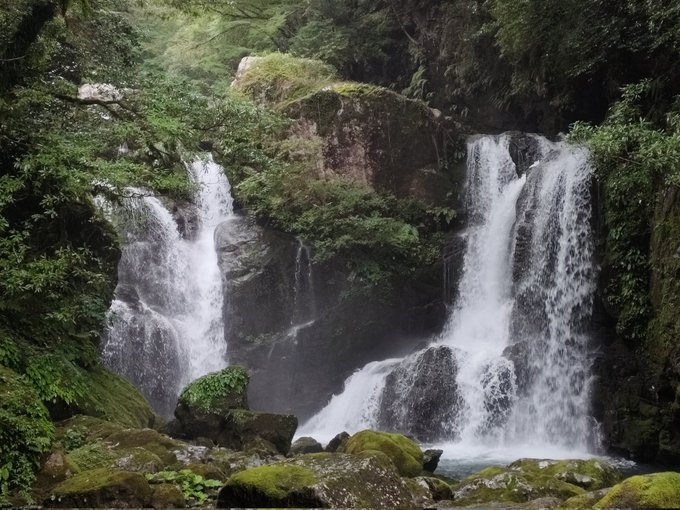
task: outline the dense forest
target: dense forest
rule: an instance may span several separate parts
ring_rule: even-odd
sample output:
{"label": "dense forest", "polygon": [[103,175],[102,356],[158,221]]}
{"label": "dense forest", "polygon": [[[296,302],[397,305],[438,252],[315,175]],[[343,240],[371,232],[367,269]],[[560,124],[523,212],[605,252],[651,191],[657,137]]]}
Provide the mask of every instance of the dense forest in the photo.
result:
{"label": "dense forest", "polygon": [[[566,138],[589,148],[596,171],[597,259],[602,268],[597,290],[597,325],[604,339],[595,371],[600,380],[594,406],[611,450],[645,460],[678,464],[680,457],[680,192],[680,4],[674,0],[304,0],[11,0],[0,4],[0,505],[35,502],[34,482],[49,452],[69,440],[60,434],[57,423],[81,412],[134,427],[153,426],[158,420],[131,386],[101,366],[99,340],[116,283],[121,238],[96,203],[102,197],[116,204],[136,192],[153,194],[168,202],[183,203],[193,191],[182,162],[209,147],[229,176],[237,205],[264,225],[306,239],[320,264],[340,260],[356,284],[351,292],[398,296],[403,283],[421,279],[439,262],[451,239],[449,234],[464,213],[452,195],[436,200],[404,193],[393,181],[367,186],[350,178],[317,178],[318,140],[291,134],[292,121],[304,113],[305,99],[332,85],[340,94],[368,96],[377,110],[395,101],[418,128],[438,133],[437,171],[452,177],[465,155],[464,136],[475,133],[519,130]],[[231,88],[243,56],[262,55],[265,64]],[[83,84],[105,84],[105,93],[88,94]]]}

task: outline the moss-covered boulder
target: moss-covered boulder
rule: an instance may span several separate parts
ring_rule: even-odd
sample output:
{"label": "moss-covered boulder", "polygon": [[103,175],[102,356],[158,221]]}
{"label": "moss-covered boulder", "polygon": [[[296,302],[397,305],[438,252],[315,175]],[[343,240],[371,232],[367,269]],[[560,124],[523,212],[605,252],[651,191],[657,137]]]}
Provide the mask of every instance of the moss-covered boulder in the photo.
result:
{"label": "moss-covered boulder", "polygon": [[674,472],[657,473],[630,477],[614,487],[599,501],[595,504],[595,508],[680,508],[680,473]]}
{"label": "moss-covered boulder", "polygon": [[181,393],[175,414],[180,421],[185,412],[193,414],[215,414],[222,415],[231,409],[248,409],[247,396],[247,390],[249,379],[247,371],[242,366],[230,366],[220,371],[208,374],[190,383]]}
{"label": "moss-covered boulder", "polygon": [[220,492],[217,504],[220,508],[239,507],[293,507],[324,508],[343,507],[347,508],[366,507],[382,508],[413,507],[415,497],[421,504],[423,494],[428,494],[417,482],[413,481],[418,487],[415,495],[405,480],[401,478],[387,456],[378,452],[366,452],[358,455],[321,453],[305,455],[289,460],[240,472],[231,477]]}
{"label": "moss-covered boulder", "polygon": [[290,455],[298,455],[323,452],[324,450],[323,446],[317,441],[313,438],[309,437],[299,437],[292,445],[290,451]]}
{"label": "moss-covered boulder", "polygon": [[290,449],[292,439],[298,424],[296,416],[251,411],[247,409],[247,390],[249,378],[247,372],[241,366],[233,366],[193,381],[181,394],[175,413],[178,423],[176,430],[180,437],[188,439],[206,438],[213,441],[216,445],[237,450],[252,448],[270,450],[274,453],[287,454]]}
{"label": "moss-covered boulder", "polygon": [[89,508],[98,507],[121,508],[146,507],[150,506],[152,497],[152,489],[142,474],[102,468],[81,473],[57,485],[43,502],[46,507],[73,508]]}
{"label": "moss-covered boulder", "polygon": [[184,508],[186,505],[185,497],[179,487],[173,484],[166,483],[155,485],[152,490],[152,499],[151,506],[156,509],[175,508]]}
{"label": "moss-covered boulder", "polygon": [[400,434],[393,434],[369,430],[365,430],[352,435],[340,451],[351,454],[359,454],[363,452],[378,451],[386,455],[393,463],[401,475],[413,477],[419,475],[423,469],[423,453],[417,444],[413,441]]}
{"label": "moss-covered boulder", "polygon": [[620,479],[620,474],[616,469],[599,460],[555,460],[521,459],[505,467],[489,467],[467,478],[453,486],[455,506],[473,506],[492,502],[511,503],[524,503],[542,498],[556,498],[564,500],[585,494],[589,490],[597,490],[611,485]]}
{"label": "moss-covered boulder", "polygon": [[609,492],[610,488],[606,488],[588,492],[583,494],[576,496],[570,498],[560,504],[560,508],[572,508],[576,509],[591,508]]}
{"label": "moss-covered boulder", "polygon": [[102,367],[89,371],[86,379],[87,389],[71,407],[73,412],[100,418],[107,421],[119,424],[127,428],[135,428],[154,427],[161,421],[142,394],[130,383],[118,375]]}

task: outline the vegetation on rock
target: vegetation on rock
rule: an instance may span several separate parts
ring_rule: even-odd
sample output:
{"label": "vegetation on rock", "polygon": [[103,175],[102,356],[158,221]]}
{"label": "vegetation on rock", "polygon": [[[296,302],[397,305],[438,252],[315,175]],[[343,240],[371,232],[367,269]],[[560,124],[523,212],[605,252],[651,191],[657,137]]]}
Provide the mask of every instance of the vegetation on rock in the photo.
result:
{"label": "vegetation on rock", "polygon": [[613,487],[594,507],[598,508],[677,508],[680,503],[680,473],[667,472],[648,475],[641,475],[632,477]]}
{"label": "vegetation on rock", "polygon": [[351,454],[358,454],[364,452],[377,451],[383,453],[393,462],[399,473],[403,476],[417,476],[423,471],[423,453],[415,442],[400,434],[393,434],[369,430],[365,430],[355,434],[349,438],[347,442],[342,448],[343,452]]}
{"label": "vegetation on rock", "polygon": [[230,366],[219,372],[208,374],[190,383],[182,392],[180,396],[180,401],[200,411],[207,413],[225,413],[229,409],[247,409],[247,388],[249,380],[248,373],[242,366]]}

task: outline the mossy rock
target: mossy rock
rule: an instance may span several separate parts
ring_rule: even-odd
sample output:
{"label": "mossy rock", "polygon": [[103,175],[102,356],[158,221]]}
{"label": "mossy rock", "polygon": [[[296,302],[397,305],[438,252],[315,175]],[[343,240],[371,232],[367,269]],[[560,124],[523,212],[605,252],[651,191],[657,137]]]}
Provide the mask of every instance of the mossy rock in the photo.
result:
{"label": "mossy rock", "polygon": [[422,472],[423,466],[423,453],[417,444],[413,441],[402,435],[368,430],[364,430],[353,435],[342,448],[343,452],[351,454],[357,454],[371,450],[382,452],[390,458],[401,475],[412,477],[417,476]]}
{"label": "mossy rock", "polygon": [[[182,415],[183,411],[180,407],[185,407],[188,413],[203,413],[223,415],[231,409],[247,409],[247,390],[249,379],[246,369],[239,366],[230,366],[220,371],[208,374],[190,383],[182,392],[179,399],[178,410]],[[177,418],[182,421],[181,416],[176,412]]]}
{"label": "mossy rock", "polygon": [[242,91],[252,99],[261,104],[272,106],[278,106],[305,96],[333,82],[337,77],[335,70],[330,66],[318,60],[299,58],[283,53],[274,53],[261,57],[247,57],[245,69],[243,63],[232,86]]}
{"label": "mossy rock", "polygon": [[155,485],[152,490],[152,507],[156,509],[173,508],[182,508],[186,507],[186,503],[185,498],[180,488],[173,484],[166,483]]}
{"label": "mossy rock", "polygon": [[387,456],[380,452],[364,452],[358,455],[324,453],[308,454],[266,466],[249,469],[233,475],[219,493],[217,506],[222,508],[235,507],[307,507],[328,508],[343,507],[347,508],[366,507],[412,507],[416,501],[421,506],[431,503],[428,491],[414,480],[407,481],[399,476],[394,466]]}
{"label": "mossy rock", "polygon": [[69,436],[74,437],[80,436],[82,443],[105,439],[115,433],[123,431],[126,427],[118,423],[111,422],[103,419],[84,415],[77,415],[69,419],[59,423],[56,432],[55,439],[63,443],[64,447],[69,447]]}
{"label": "mossy rock", "polygon": [[226,481],[228,478],[222,470],[217,466],[213,464],[207,463],[193,463],[188,465],[184,468],[192,472],[197,475],[199,475],[208,480],[213,480]]}
{"label": "mossy rock", "polygon": [[[531,501],[546,498],[555,498],[564,500],[583,494],[587,491],[576,483],[592,486],[603,482],[594,478],[596,473],[609,473],[610,466],[604,469],[604,464],[598,461],[603,469],[598,468],[590,461],[560,461],[529,459],[523,459],[513,463],[506,467],[491,466],[463,480],[453,486],[455,506],[473,506],[494,503],[527,503]],[[581,475],[578,470],[579,465],[594,476]],[[596,470],[591,472],[590,468]]]}
{"label": "mossy rock", "polygon": [[522,472],[529,475],[533,474],[539,476],[550,476],[560,480],[583,488],[589,491],[610,487],[622,479],[621,473],[615,468],[607,463],[597,459],[583,460],[551,460],[529,459],[521,459],[509,465],[508,469]]}
{"label": "mossy rock", "polygon": [[173,464],[178,460],[174,451],[182,447],[182,443],[168,437],[152,429],[127,429],[108,436],[107,441],[116,450],[124,452],[129,451],[133,448],[142,448],[154,454],[166,465]]}
{"label": "mossy rock", "polygon": [[152,492],[151,488],[142,474],[102,468],[84,472],[76,475],[58,485],[51,491],[51,495],[42,502],[46,507],[72,508],[85,508],[102,507],[117,508],[148,507],[151,502]]}
{"label": "mossy rock", "polygon": [[598,490],[585,493],[581,495],[572,497],[561,503],[560,508],[574,508],[576,509],[591,508],[609,492],[610,488],[604,488]]}
{"label": "mossy rock", "polygon": [[680,508],[680,473],[674,472],[663,472],[646,475],[642,475],[630,477],[612,488],[594,507],[598,508]]}
{"label": "mossy rock", "polygon": [[153,427],[159,424],[161,420],[154,412],[149,403],[135,387],[123,378],[104,368],[100,367],[86,373],[85,383],[87,387],[83,396],[78,398],[76,402],[70,406],[72,414],[83,414],[99,418],[122,425],[127,428],[136,428]]}

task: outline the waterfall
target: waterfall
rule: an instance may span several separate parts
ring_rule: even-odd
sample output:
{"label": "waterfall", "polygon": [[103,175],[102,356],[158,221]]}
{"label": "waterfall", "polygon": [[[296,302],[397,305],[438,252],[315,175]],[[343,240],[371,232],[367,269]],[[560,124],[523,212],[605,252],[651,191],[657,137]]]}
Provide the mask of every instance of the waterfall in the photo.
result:
{"label": "waterfall", "polygon": [[187,172],[197,186],[192,222],[196,224],[196,232],[192,234],[185,219],[183,236],[173,215],[159,199],[141,190],[129,189],[130,198],[125,198],[118,204],[102,204],[106,212],[123,236],[122,256],[118,268],[118,284],[109,314],[107,327],[102,336],[102,355],[104,364],[131,381],[147,397],[158,412],[166,416],[171,415],[179,392],[187,383],[204,374],[223,368],[226,364],[226,347],[222,315],[223,289],[214,242],[214,233],[217,225],[233,218],[233,204],[229,183],[221,167],[210,158],[187,164]]}
{"label": "waterfall", "polygon": [[316,300],[314,292],[314,279],[310,248],[301,239],[297,239],[298,244],[296,253],[293,295],[293,312],[291,315],[291,325],[288,333],[290,338],[294,344],[297,342],[299,331],[314,324],[317,315],[316,304]]}
{"label": "waterfall", "polygon": [[592,172],[585,150],[531,135],[533,162],[522,176],[511,156],[512,134],[473,137],[468,144],[467,183],[466,196],[468,217],[462,270],[453,306],[444,332],[426,348],[402,359],[371,363],[347,379],[343,393],[332,398],[327,406],[302,427],[301,433],[327,439],[343,429],[352,432],[368,426],[410,434],[424,442],[447,442],[473,449],[481,446],[492,448],[531,443],[537,452],[546,444],[586,452],[593,427],[589,415],[588,389],[589,385],[588,326],[592,308],[596,274],[593,258],[590,186]]}

